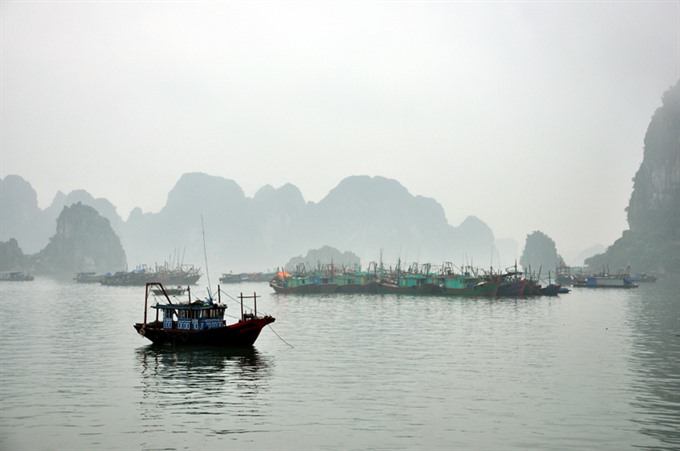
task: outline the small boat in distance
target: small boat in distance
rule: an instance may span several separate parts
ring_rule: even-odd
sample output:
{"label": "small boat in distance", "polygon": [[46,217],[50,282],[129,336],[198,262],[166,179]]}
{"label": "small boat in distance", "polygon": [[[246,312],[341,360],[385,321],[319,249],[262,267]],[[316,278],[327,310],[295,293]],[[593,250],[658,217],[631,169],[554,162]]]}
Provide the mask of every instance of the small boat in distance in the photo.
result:
{"label": "small boat in distance", "polygon": [[152,289],[152,292],[156,295],[162,295],[165,293],[168,295],[182,295],[186,293],[188,289],[188,287],[186,288],[179,286],[175,288],[163,288],[165,289],[158,288]]}
{"label": "small boat in distance", "polygon": [[[218,287],[218,299],[216,304],[212,298],[191,300],[191,294],[189,290],[187,302],[181,303],[173,303],[162,283],[156,282],[146,283],[144,305],[144,322],[134,324],[135,330],[142,336],[148,339],[155,344],[188,345],[206,345],[226,347],[247,347],[252,346],[265,326],[276,320],[271,316],[257,317],[257,295],[248,296],[240,295],[241,307],[241,318],[238,322],[227,325],[224,316],[227,306],[221,303],[220,291]],[[164,303],[158,303],[149,307],[149,296],[155,288],[161,290]],[[244,313],[243,299],[253,299],[254,308],[252,313]],[[156,317],[154,321],[147,322],[148,307],[156,310]]]}
{"label": "small boat in distance", "polygon": [[574,287],[583,288],[622,288],[626,289],[635,288],[639,286],[633,282],[632,278],[626,275],[613,275],[602,274],[598,275],[593,275],[587,276],[583,279],[576,280],[574,283]]}
{"label": "small boat in distance", "polygon": [[78,283],[100,283],[105,276],[103,275],[98,275],[94,272],[79,272],[74,279]]}
{"label": "small boat in distance", "polygon": [[114,274],[106,274],[100,281],[101,285],[114,286],[143,286],[149,282],[158,282],[170,285],[194,285],[201,276],[200,268],[196,268],[192,265],[178,265],[174,267],[167,263],[166,264],[152,268],[143,265],[129,272],[122,271]]}
{"label": "small boat in distance", "polygon": [[0,274],[0,281],[33,281],[35,277],[29,274],[18,271],[12,271],[10,272],[4,272]]}
{"label": "small boat in distance", "polygon": [[246,273],[238,273],[238,274],[229,272],[231,273],[223,273],[219,280],[221,284],[222,283],[231,283],[254,282],[268,282],[275,277],[276,273],[264,273],[260,272]]}

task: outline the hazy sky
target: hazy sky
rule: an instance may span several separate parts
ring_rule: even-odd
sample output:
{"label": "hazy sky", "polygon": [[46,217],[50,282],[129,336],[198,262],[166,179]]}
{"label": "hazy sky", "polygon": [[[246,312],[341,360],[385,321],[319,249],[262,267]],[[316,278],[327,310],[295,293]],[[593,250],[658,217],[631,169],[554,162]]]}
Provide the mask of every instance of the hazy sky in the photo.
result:
{"label": "hazy sky", "polygon": [[154,213],[163,207],[168,193],[184,172],[198,171],[235,180],[251,198],[262,185],[296,184],[307,201],[317,202],[349,175],[380,175],[400,181],[412,194],[434,198],[443,205],[450,223],[456,227],[469,214],[488,222],[498,238],[513,237],[523,246],[527,234],[539,229],[553,238],[563,256],[572,255],[596,243],[610,245],[627,227],[625,210],[632,190],[632,179],[641,162],[644,134],[664,91],[680,78],[680,2],[241,2],[197,1],[0,2],[1,45],[0,176],[19,174],[35,187],[41,209],[49,206],[56,193],[80,189],[110,200],[124,219],[135,206]]}

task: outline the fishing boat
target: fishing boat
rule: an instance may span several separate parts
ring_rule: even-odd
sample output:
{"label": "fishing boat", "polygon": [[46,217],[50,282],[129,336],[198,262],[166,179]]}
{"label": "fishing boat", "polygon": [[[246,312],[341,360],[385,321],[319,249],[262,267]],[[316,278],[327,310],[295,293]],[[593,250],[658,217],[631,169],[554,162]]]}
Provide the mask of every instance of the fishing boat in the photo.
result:
{"label": "fishing boat", "polygon": [[[191,293],[189,289],[187,302],[173,303],[163,285],[158,282],[148,282],[146,286],[144,304],[144,322],[134,324],[135,331],[155,344],[188,345],[207,345],[225,347],[248,347],[254,344],[263,328],[276,320],[271,316],[257,316],[257,295],[248,296],[240,295],[241,309],[241,316],[238,322],[227,325],[224,316],[227,306],[221,303],[219,288],[217,303],[209,296],[208,298],[191,300]],[[154,289],[160,289],[162,293],[161,301],[149,307],[149,298]],[[252,299],[254,307],[251,313],[244,312],[244,299]],[[156,310],[155,321],[147,322],[147,314],[150,307]]]}
{"label": "fishing boat", "polygon": [[656,282],[658,276],[642,273],[639,274],[636,274],[631,276],[634,283],[638,283],[642,282],[643,283]]}
{"label": "fishing boat", "polygon": [[387,271],[381,271],[382,275],[376,287],[378,294],[430,295],[439,294],[440,290],[438,283],[438,275],[430,272],[431,265],[427,264],[420,266],[416,263],[411,264],[409,268],[405,271],[401,270],[401,262],[399,261],[395,269]]}
{"label": "fishing boat", "polygon": [[379,283],[376,288],[378,294],[391,294],[414,295],[431,295],[435,293],[435,291],[439,291],[439,287],[427,279],[418,275],[403,275],[391,280],[385,280]]}
{"label": "fishing boat", "polygon": [[[540,288],[540,295],[547,296],[555,296],[564,291],[561,291],[561,285],[559,284],[555,284],[551,283],[546,286]],[[568,289],[563,293],[569,293]]]}
{"label": "fishing boat", "polygon": [[29,274],[18,271],[12,271],[10,272],[4,272],[0,274],[0,281],[33,281],[35,277]]}
{"label": "fishing boat", "polygon": [[629,289],[638,287],[630,276],[622,275],[609,275],[603,274],[601,275],[592,275],[576,281],[575,280],[574,287],[585,288],[620,288]]}
{"label": "fishing boat", "polygon": [[375,271],[371,271],[369,265],[369,271],[353,270],[346,270],[336,276],[335,281],[338,293],[355,294],[360,293],[369,294],[373,294],[377,292],[379,283],[378,277]]}
{"label": "fishing boat", "polygon": [[516,264],[514,270],[510,269],[506,269],[506,273],[500,275],[500,284],[497,295],[500,297],[518,297],[524,295],[524,293],[526,288],[527,280],[522,277],[522,272],[517,271]]}
{"label": "fishing boat", "polygon": [[440,294],[446,296],[471,297],[496,297],[500,284],[499,280],[488,280],[474,276],[464,275],[453,275],[441,278]]}
{"label": "fishing boat", "polygon": [[317,275],[300,274],[294,275],[284,272],[279,272],[275,278],[270,281],[270,285],[276,293],[293,293],[304,294],[335,293],[337,290],[337,284],[332,281],[330,277],[325,277]]}
{"label": "fishing boat", "polygon": [[539,296],[541,293],[542,286],[537,280],[531,279],[526,279],[526,283],[524,291],[523,296],[527,297],[532,296]]}
{"label": "fishing boat", "polygon": [[221,284],[222,283],[229,284],[233,284],[245,282],[268,282],[275,277],[275,273],[270,273],[254,272],[252,273],[223,273],[219,280]]}
{"label": "fishing boat", "polygon": [[181,295],[185,294],[188,290],[188,287],[186,288],[179,286],[175,288],[164,288],[164,290],[160,288],[158,288],[152,289],[153,294],[159,295],[163,295],[165,293],[164,292],[171,296],[174,295],[174,296]]}
{"label": "fishing boat", "polygon": [[304,264],[299,263],[292,274],[284,270],[277,272],[274,278],[270,281],[270,285],[276,293],[317,294],[326,294],[338,292],[338,283],[347,284],[347,281],[338,277],[342,274],[338,270],[332,263],[324,266],[320,265],[313,271],[307,271]]}
{"label": "fishing boat", "polygon": [[446,262],[440,272],[436,277],[437,288],[435,289],[434,294],[446,296],[467,297],[496,297],[500,284],[500,279],[496,277],[489,277],[482,274],[477,274],[471,267],[461,268],[457,273],[452,262]]}
{"label": "fishing boat", "polygon": [[158,282],[170,285],[195,285],[201,276],[200,268],[196,268],[191,265],[177,265],[175,268],[166,263],[165,265],[152,268],[143,265],[129,272],[118,272],[114,274],[108,274],[102,278],[101,284],[111,286],[143,286],[149,282]]}
{"label": "fishing boat", "polygon": [[94,272],[79,272],[74,279],[75,282],[80,283],[100,283],[103,279],[105,275],[98,275]]}

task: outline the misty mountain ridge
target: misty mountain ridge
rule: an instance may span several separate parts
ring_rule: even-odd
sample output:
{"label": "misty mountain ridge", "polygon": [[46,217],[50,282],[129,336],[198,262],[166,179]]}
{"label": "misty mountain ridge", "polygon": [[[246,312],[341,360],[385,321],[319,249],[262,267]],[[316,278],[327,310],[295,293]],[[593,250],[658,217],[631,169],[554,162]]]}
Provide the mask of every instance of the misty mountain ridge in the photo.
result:
{"label": "misty mountain ridge", "polygon": [[[133,209],[126,222],[117,214],[115,206],[105,199],[96,199],[83,190],[77,190],[65,195],[60,192],[49,207],[42,211],[37,206],[37,196],[28,182],[17,176],[7,176],[1,183],[3,224],[1,242],[15,237],[26,253],[37,252],[44,248],[53,232],[59,212],[72,203],[90,205],[109,221],[114,231],[120,236],[129,266],[165,262],[179,256],[183,262],[198,265],[203,261],[203,234],[211,267],[221,272],[272,269],[311,249],[329,246],[358,254],[365,265],[380,258],[381,251],[385,262],[410,261],[438,264],[448,260],[458,263],[474,262],[480,266],[489,266],[495,239],[492,230],[480,218],[468,217],[457,228],[449,225],[443,207],[433,199],[412,195],[398,181],[384,177],[352,176],[343,180],[318,203],[306,202],[298,188],[290,184],[276,188],[266,184],[250,199],[235,181],[196,172],[183,174],[168,195],[166,205],[158,213],[145,213],[139,208]],[[518,255],[505,255],[507,265]],[[504,249],[514,247],[505,240]]]}

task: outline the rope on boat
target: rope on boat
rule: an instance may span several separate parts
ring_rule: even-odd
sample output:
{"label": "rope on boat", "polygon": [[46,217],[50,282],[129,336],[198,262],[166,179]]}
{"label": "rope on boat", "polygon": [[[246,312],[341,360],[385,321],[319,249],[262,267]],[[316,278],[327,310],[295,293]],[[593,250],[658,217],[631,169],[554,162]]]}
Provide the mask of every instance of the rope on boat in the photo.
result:
{"label": "rope on boat", "polygon": [[268,324],[268,326],[272,331],[280,340],[291,348],[295,348],[292,345],[287,342],[272,328],[270,324]]}
{"label": "rope on boat", "polygon": [[[266,325],[269,327],[276,336],[278,338],[284,343],[290,347],[291,348],[295,348],[291,344],[286,341],[275,331],[273,327],[271,327],[271,324]],[[240,305],[240,301],[236,299],[228,293],[222,290],[221,286],[219,290],[219,291],[224,294],[231,299],[236,303]],[[244,305],[244,308],[248,308],[247,309],[252,311],[253,309],[249,307]],[[225,316],[227,316],[238,319],[238,318],[225,314]]]}

